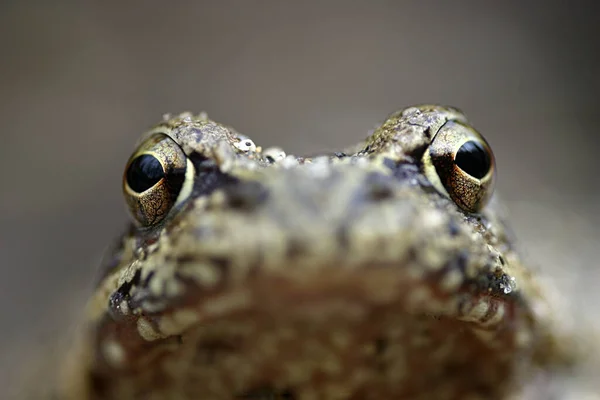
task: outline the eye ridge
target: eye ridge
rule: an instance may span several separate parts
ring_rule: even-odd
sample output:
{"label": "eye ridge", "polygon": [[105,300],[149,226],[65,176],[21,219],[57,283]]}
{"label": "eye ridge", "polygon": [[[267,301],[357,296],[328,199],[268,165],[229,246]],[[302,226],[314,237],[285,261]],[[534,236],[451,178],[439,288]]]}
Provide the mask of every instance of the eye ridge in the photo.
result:
{"label": "eye ridge", "polygon": [[480,142],[469,140],[462,145],[457,152],[454,161],[459,168],[470,175],[478,179],[481,179],[487,175],[491,167],[491,159],[489,153]]}
{"label": "eye ridge", "polygon": [[165,172],[161,163],[155,156],[148,154],[143,154],[133,160],[129,166],[126,175],[127,183],[131,189],[138,193],[141,193],[149,189],[165,178]]}

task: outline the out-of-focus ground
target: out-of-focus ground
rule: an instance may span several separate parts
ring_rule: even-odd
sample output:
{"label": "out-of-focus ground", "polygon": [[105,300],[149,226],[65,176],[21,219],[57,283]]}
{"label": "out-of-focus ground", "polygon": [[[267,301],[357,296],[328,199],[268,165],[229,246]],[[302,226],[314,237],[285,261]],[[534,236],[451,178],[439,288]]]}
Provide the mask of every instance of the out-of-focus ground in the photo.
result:
{"label": "out-of-focus ground", "polygon": [[369,129],[399,107],[424,102],[451,104],[463,109],[492,145],[499,164],[499,191],[511,210],[514,228],[528,256],[552,277],[580,314],[599,316],[600,248],[598,102],[600,75],[598,12],[592,2],[579,2],[577,7],[550,1],[358,2],[349,1],[303,2],[259,1],[171,2],[146,0],[121,2],[4,2],[0,3],[0,118],[2,122],[0,157],[0,387],[5,389],[23,357],[61,333],[63,322],[82,306],[81,300],[92,281],[102,249],[124,225],[127,218],[120,191],[122,168],[139,134],[167,112],[206,110],[213,119],[230,124],[262,145],[283,145],[293,154],[340,148],[364,137]]}

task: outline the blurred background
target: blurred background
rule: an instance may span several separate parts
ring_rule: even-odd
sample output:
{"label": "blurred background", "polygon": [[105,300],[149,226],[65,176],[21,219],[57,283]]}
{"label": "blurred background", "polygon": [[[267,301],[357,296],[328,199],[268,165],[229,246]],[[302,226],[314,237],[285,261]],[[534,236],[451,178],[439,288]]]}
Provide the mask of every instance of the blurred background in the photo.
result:
{"label": "blurred background", "polygon": [[600,75],[598,8],[592,2],[522,1],[387,1],[365,2],[341,1],[166,1],[42,2],[9,0],[0,2],[0,118],[2,122],[0,152],[0,371],[1,391],[23,360],[64,331],[64,324],[81,308],[104,248],[125,225],[127,218],[120,190],[122,169],[139,135],[168,112],[207,111],[213,119],[231,125],[263,146],[280,145],[295,154],[338,149],[365,137],[367,131],[399,107],[424,102],[449,104],[463,109],[494,148],[499,166],[499,193],[509,205],[516,232],[529,259],[556,280],[576,313],[600,316],[597,284],[600,280],[600,213],[598,115]]}

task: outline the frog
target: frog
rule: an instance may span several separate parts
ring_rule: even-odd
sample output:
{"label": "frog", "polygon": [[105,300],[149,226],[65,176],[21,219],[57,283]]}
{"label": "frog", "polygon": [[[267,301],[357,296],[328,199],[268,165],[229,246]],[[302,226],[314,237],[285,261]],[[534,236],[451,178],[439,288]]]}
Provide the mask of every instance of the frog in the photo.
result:
{"label": "frog", "polygon": [[431,104],[408,106],[391,114],[361,142],[342,151],[297,157],[278,147],[264,148],[231,127],[211,120],[206,113],[164,115],[163,121],[142,135],[124,170],[122,187],[131,222],[103,259],[96,288],[90,296],[85,315],[60,363],[55,398],[60,400],[321,399],[518,399],[537,391],[550,377],[569,373],[586,352],[566,323],[559,290],[540,279],[541,272],[526,263],[510,228],[506,210],[495,193],[496,159],[488,142],[457,108]]}

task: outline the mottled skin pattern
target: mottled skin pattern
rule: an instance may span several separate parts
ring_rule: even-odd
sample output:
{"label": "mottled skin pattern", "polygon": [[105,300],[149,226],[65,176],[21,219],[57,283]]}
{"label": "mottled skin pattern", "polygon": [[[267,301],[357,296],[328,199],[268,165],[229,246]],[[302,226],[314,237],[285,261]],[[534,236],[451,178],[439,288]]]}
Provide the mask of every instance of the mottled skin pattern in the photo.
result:
{"label": "mottled skin pattern", "polygon": [[142,228],[133,223],[103,265],[103,275],[90,302],[88,316],[67,360],[58,399],[125,399],[476,399],[517,398],[521,387],[534,377],[570,364],[573,352],[542,286],[520,260],[495,197],[478,213],[466,212],[437,190],[423,172],[422,158],[436,132],[449,121],[466,121],[458,110],[433,106],[418,106],[393,114],[366,141],[344,152],[309,158],[286,157],[275,149],[264,150],[230,128],[209,120],[205,115],[168,117],[152,131],[166,134],[176,142],[195,167],[190,193],[159,223]]}

